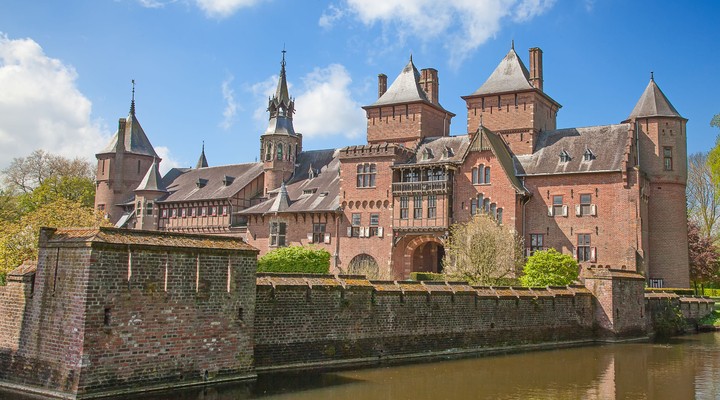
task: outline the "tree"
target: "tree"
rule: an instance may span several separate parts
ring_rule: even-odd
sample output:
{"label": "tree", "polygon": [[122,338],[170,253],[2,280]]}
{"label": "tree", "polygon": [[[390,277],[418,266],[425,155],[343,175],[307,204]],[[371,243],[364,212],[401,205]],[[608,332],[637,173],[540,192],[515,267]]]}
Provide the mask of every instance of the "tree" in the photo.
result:
{"label": "tree", "polygon": [[498,223],[495,219],[485,214],[478,214],[466,223],[457,223],[452,225],[450,229],[450,235],[445,245],[445,256],[443,262],[444,273],[451,279],[467,281],[472,284],[493,285],[516,276],[522,263],[522,239],[507,227]]}
{"label": "tree", "polygon": [[47,179],[53,176],[85,178],[94,179],[93,167],[86,161],[80,158],[70,159],[49,153],[42,150],[36,150],[28,156],[23,158],[14,158],[10,165],[3,171],[4,177],[4,182],[8,189],[14,192],[29,193],[42,184]]}
{"label": "tree", "polygon": [[[708,154],[708,163],[710,167],[712,173],[713,181],[716,186],[720,186],[720,134],[717,139],[715,145]],[[715,114],[711,120],[709,125],[720,129],[720,114]]]}
{"label": "tree", "polygon": [[258,272],[280,272],[309,273],[328,274],[330,265],[329,261],[331,256],[329,252],[320,248],[297,246],[279,248],[269,252],[258,260]]}
{"label": "tree", "polygon": [[560,253],[553,248],[543,251],[536,251],[528,259],[523,269],[523,275],[520,279],[523,286],[562,286],[570,284],[578,278],[579,270],[578,264],[575,259],[568,255]]}
{"label": "tree", "polygon": [[104,219],[103,215],[91,207],[87,207],[78,202],[68,200],[63,198],[59,198],[49,203],[42,205],[35,210],[24,215],[16,221],[0,221],[0,281],[4,281],[5,274],[20,265],[24,260],[37,260],[39,227],[96,227],[109,225],[108,221]]}
{"label": "tree", "polygon": [[690,277],[696,289],[699,283],[710,281],[718,278],[717,272],[718,258],[719,258],[718,251],[710,237],[703,234],[698,226],[690,220],[688,226],[689,263],[690,267]]}
{"label": "tree", "polygon": [[694,153],[688,159],[687,197],[689,218],[697,225],[704,236],[715,237],[717,233],[718,225],[718,221],[720,218],[720,193],[717,186],[713,183],[712,171],[709,164],[707,154],[701,153]]}
{"label": "tree", "polygon": [[77,202],[86,207],[93,207],[95,194],[95,185],[94,180],[85,177],[53,175],[47,178],[37,187],[29,193],[24,193],[18,197],[19,208],[24,212],[30,212],[35,210],[43,205],[54,202],[59,199],[64,199]]}

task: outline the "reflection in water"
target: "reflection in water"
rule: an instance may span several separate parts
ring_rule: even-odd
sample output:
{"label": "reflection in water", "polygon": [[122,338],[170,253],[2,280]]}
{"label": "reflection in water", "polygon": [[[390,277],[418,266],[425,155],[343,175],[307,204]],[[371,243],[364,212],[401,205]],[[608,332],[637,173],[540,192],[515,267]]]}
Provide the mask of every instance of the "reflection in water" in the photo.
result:
{"label": "reflection in water", "polygon": [[254,383],[218,385],[165,393],[155,393],[131,398],[147,400],[217,400],[276,399],[300,400],[313,399],[413,399],[499,399],[503,400],[526,399],[585,399],[594,400],[617,399],[720,399],[720,332],[682,337],[667,343],[633,343],[535,352],[405,365],[318,373],[264,375]]}

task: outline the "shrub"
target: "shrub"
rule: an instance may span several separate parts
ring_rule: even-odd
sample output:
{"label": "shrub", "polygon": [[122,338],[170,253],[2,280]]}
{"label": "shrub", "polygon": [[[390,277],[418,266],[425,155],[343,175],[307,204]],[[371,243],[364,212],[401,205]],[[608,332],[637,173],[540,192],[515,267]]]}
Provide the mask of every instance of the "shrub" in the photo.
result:
{"label": "shrub", "polygon": [[578,276],[579,270],[577,262],[571,256],[557,252],[554,248],[544,251],[536,251],[533,255],[528,258],[523,270],[524,274],[520,279],[522,286],[562,286],[570,284],[576,280]]}
{"label": "shrub", "polygon": [[682,288],[645,288],[645,292],[656,293],[673,293],[682,296],[690,296],[695,295],[694,289]]}
{"label": "shrub", "polygon": [[291,246],[276,249],[266,254],[258,260],[258,272],[280,272],[325,274],[329,273],[330,261],[331,256],[329,252],[323,249],[299,246]]}
{"label": "shrub", "polygon": [[446,276],[440,273],[424,272],[410,272],[410,280],[417,281],[446,281]]}

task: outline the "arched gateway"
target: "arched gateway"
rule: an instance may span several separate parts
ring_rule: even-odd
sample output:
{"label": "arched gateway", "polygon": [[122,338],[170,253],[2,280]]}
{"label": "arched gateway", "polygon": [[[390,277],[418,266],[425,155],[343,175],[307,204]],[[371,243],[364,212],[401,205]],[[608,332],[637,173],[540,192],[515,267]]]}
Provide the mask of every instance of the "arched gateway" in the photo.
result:
{"label": "arched gateway", "polygon": [[[403,271],[410,272],[431,272],[438,273],[442,272],[442,260],[444,256],[444,243],[440,238],[432,236],[419,236],[409,242],[404,252],[403,259]],[[408,276],[403,277],[408,279]]]}

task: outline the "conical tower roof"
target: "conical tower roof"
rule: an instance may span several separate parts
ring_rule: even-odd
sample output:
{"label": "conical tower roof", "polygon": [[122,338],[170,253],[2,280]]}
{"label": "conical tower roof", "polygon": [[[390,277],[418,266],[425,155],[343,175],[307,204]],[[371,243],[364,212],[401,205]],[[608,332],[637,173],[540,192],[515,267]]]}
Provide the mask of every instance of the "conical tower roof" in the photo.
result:
{"label": "conical tower roof", "polygon": [[267,214],[278,213],[287,210],[290,204],[288,192],[285,183],[283,182],[280,187],[279,191],[274,200],[270,208],[266,213]]}
{"label": "conical tower roof", "polygon": [[529,72],[524,64],[516,52],[513,46],[482,86],[474,92],[471,96],[478,95],[528,90],[535,89],[529,80]]}
{"label": "conical tower roof", "polygon": [[[154,149],[139,122],[135,114],[134,88],[133,91],[133,97],[131,101],[130,111],[128,116],[125,120],[124,143],[124,148],[126,152],[131,153],[150,156],[156,158],[160,158]],[[108,145],[101,151],[97,154],[114,153],[118,150],[118,139],[120,132],[119,129],[113,136]]]}
{"label": "conical tower roof", "polygon": [[409,61],[384,94],[374,103],[371,106],[390,104],[405,103],[419,101],[429,102],[426,94],[419,84],[420,74],[414,64],[411,56]]}
{"label": "conical tower roof", "polygon": [[203,143],[201,153],[195,168],[197,169],[202,168],[207,168],[209,165],[206,156],[204,152],[204,141]]}
{"label": "conical tower roof", "polygon": [[651,73],[651,80],[628,118],[628,120],[639,118],[654,117],[682,117],[670,102],[656,83]]}
{"label": "conical tower roof", "polygon": [[156,159],[148,170],[146,174],[141,182],[135,190],[136,191],[150,191],[166,193],[167,191],[166,187],[162,184],[162,180],[159,171],[159,161],[160,160]]}

